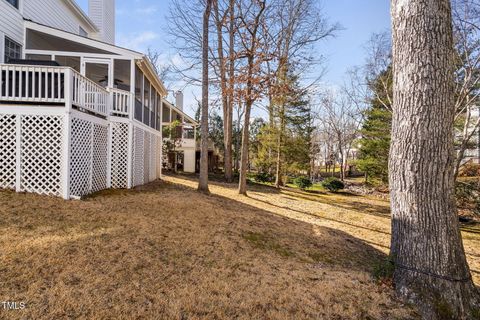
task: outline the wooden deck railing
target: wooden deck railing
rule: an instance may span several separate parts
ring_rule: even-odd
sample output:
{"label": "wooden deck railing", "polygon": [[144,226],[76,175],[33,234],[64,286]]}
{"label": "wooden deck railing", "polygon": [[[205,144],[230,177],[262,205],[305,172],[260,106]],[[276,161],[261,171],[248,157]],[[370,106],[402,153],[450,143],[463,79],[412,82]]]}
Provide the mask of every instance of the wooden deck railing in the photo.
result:
{"label": "wooden deck railing", "polygon": [[[32,66],[26,65],[12,65],[0,64],[0,101],[50,104],[63,104],[67,105],[71,104],[81,109],[103,116],[107,116],[110,111],[110,94],[107,90],[69,67]],[[66,94],[67,90],[71,90],[70,94]],[[70,101],[66,101],[66,97],[70,97]]]}

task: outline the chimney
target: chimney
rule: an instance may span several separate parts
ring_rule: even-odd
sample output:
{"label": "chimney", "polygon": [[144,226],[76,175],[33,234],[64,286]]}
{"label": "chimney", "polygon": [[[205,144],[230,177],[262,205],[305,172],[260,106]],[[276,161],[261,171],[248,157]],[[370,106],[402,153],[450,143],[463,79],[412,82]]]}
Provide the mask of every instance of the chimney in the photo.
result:
{"label": "chimney", "polygon": [[99,35],[99,40],[112,44],[115,44],[115,0],[89,0],[89,16],[91,19],[100,30]]}
{"label": "chimney", "polygon": [[176,92],[175,93],[175,97],[176,103],[175,103],[177,108],[183,111],[184,96],[182,91],[178,91]]}

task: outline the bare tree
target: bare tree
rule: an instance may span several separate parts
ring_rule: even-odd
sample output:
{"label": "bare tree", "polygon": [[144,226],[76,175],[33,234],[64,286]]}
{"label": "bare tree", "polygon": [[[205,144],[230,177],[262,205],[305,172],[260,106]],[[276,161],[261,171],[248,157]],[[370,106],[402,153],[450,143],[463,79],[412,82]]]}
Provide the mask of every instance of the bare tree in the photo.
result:
{"label": "bare tree", "polygon": [[212,5],[215,0],[207,0],[203,17],[203,31],[202,54],[202,95],[201,118],[201,138],[200,173],[198,189],[200,192],[209,193],[208,182],[208,118],[209,96],[208,87],[209,89],[209,61],[208,63],[209,55],[209,22],[212,9]]}
{"label": "bare tree", "polygon": [[[267,55],[266,65],[267,81],[267,89],[269,120],[270,127],[276,126],[278,134],[277,139],[276,153],[275,186],[279,187],[282,183],[281,175],[282,169],[282,148],[286,128],[285,115],[288,96],[292,95],[292,91],[289,74],[295,70],[297,76],[311,69],[313,65],[318,64],[320,60],[314,56],[314,45],[323,39],[334,36],[341,27],[337,24],[330,24],[320,8],[317,1],[311,0],[274,0],[268,7],[262,30],[262,36],[265,43]],[[310,84],[304,85],[307,89]]]}
{"label": "bare tree", "polygon": [[239,3],[240,32],[239,36],[242,48],[242,56],[247,60],[246,65],[243,69],[243,73],[239,77],[245,82],[245,106],[244,121],[242,137],[240,172],[238,193],[246,195],[247,190],[246,179],[249,156],[249,130],[251,110],[260,93],[259,87],[262,81],[257,77],[264,59],[261,49],[261,43],[259,40],[259,33],[266,5],[264,0],[258,0],[250,1],[246,0]]}
{"label": "bare tree", "polygon": [[348,156],[352,147],[352,143],[356,139],[361,122],[361,116],[355,105],[351,103],[347,96],[340,93],[327,92],[323,94],[321,101],[321,111],[319,119],[323,125],[323,129],[326,134],[336,146],[335,148],[338,155],[340,167],[340,177],[342,181],[345,179],[345,172],[348,162]]}
{"label": "bare tree", "polygon": [[172,65],[167,62],[163,61],[161,61],[162,55],[162,53],[158,51],[148,47],[147,52],[147,56],[151,62],[157,74],[167,88],[169,87],[169,83],[172,79],[171,80],[172,69]]}
{"label": "bare tree", "polygon": [[393,32],[393,114],[392,141],[389,164],[392,216],[391,255],[395,266],[394,279],[396,292],[404,299],[417,303],[425,319],[474,319],[473,309],[478,310],[479,300],[467,263],[460,233],[454,194],[454,169],[453,126],[455,114],[454,78],[454,46],[450,0],[413,0],[409,1],[393,0],[391,8]]}

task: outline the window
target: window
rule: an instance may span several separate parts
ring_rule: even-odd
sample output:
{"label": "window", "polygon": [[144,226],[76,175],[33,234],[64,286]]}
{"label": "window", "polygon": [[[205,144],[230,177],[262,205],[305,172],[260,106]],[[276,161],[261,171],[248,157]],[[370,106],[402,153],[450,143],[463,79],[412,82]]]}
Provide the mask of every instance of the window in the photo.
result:
{"label": "window", "polygon": [[20,59],[22,55],[22,46],[7,37],[5,37],[4,60],[5,62],[9,62],[11,58],[12,59]]}
{"label": "window", "polygon": [[88,37],[88,33],[80,26],[79,27],[79,35],[83,37]]}
{"label": "window", "polygon": [[6,1],[16,8],[18,9],[19,7],[19,0],[6,0]]}

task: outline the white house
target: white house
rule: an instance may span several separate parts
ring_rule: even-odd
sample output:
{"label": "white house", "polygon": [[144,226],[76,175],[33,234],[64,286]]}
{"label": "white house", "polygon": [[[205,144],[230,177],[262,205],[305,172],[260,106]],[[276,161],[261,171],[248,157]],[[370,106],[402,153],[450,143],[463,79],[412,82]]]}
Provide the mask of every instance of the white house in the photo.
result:
{"label": "white house", "polygon": [[162,127],[178,119],[185,129],[184,150],[185,171],[195,169],[195,130],[197,123],[177,107],[166,101],[167,92],[149,60],[144,54],[115,46],[115,0],[89,0],[89,16],[72,0],[0,0],[0,188],[10,188],[20,192],[32,192],[69,198],[78,197],[107,188],[130,188],[160,178],[162,168]]}

